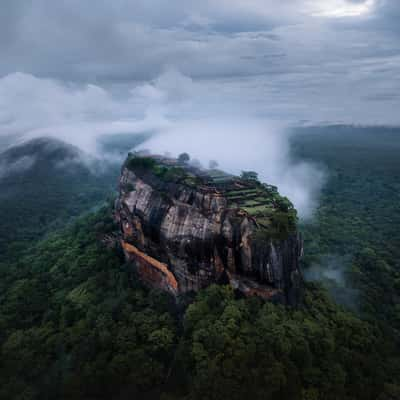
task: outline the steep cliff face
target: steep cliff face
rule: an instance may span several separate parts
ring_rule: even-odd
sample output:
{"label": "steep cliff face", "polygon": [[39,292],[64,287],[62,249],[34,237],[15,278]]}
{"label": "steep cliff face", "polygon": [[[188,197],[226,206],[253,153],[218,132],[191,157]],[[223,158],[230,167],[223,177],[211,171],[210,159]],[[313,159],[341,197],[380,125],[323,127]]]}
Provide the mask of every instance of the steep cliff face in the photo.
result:
{"label": "steep cliff face", "polygon": [[299,257],[302,251],[302,242],[296,230],[295,212],[288,201],[278,195],[275,188],[251,181],[228,176],[220,172],[211,171],[205,172],[188,167],[182,168],[173,160],[167,159],[131,156],[123,166],[120,181],[120,193],[116,203],[115,215],[121,229],[121,244],[127,260],[135,266],[140,277],[147,283],[176,295],[189,291],[196,291],[215,282],[228,283],[245,295],[256,295],[268,299],[272,298],[290,304],[297,302],[300,285]]}

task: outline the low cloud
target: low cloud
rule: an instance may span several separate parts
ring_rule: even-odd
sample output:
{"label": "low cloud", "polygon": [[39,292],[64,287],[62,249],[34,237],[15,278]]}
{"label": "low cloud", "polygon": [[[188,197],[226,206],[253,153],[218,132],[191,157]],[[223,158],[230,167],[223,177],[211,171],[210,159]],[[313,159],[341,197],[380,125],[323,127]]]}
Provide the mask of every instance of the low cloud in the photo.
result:
{"label": "low cloud", "polygon": [[102,157],[96,140],[104,134],[140,134],[144,132],[154,132],[154,136],[143,145],[156,152],[170,152],[174,154],[186,151],[207,166],[210,159],[218,160],[220,167],[237,174],[242,170],[256,170],[262,180],[278,186],[281,192],[292,200],[303,218],[311,216],[324,175],[310,164],[294,162],[290,158],[289,138],[285,124],[260,117],[260,109],[255,107],[251,98],[240,96],[237,92],[225,87],[216,90],[214,83],[193,80],[174,69],[168,69],[153,81],[133,86],[123,94],[116,95],[112,90],[93,85],[78,86],[47,79],[40,79],[30,75],[18,73],[0,79],[0,135],[15,135],[18,141],[45,136],[54,137],[76,145],[93,156]]}
{"label": "low cloud", "polygon": [[360,303],[360,294],[358,289],[354,288],[349,279],[350,257],[345,257],[331,254],[321,257],[320,263],[315,263],[303,271],[304,276],[307,281],[322,283],[327,289],[336,302],[354,311],[359,311]]}
{"label": "low cloud", "polygon": [[278,186],[280,192],[291,200],[298,210],[301,217],[308,218],[312,216],[325,175],[312,164],[295,162],[291,159],[289,145],[289,136],[285,128],[262,119],[234,116],[229,119],[199,119],[195,120],[174,122],[164,131],[152,138],[141,146],[161,154],[167,152],[176,156],[182,152],[188,152],[192,158],[198,159],[206,167],[211,159],[218,161],[220,169],[239,175],[242,170],[253,170],[258,172],[260,180]]}
{"label": "low cloud", "polygon": [[0,79],[0,136],[7,137],[10,145],[10,138],[14,135],[14,143],[37,137],[54,137],[75,145],[92,154],[96,152],[96,138],[102,134],[142,132],[151,128],[157,128],[163,124],[162,117],[158,120],[155,116],[149,120],[145,114],[145,108],[138,103],[136,98],[129,96],[123,99],[118,99],[107,90],[99,86],[93,85],[78,86],[64,83],[50,79],[40,79],[31,75],[19,73],[15,73]]}

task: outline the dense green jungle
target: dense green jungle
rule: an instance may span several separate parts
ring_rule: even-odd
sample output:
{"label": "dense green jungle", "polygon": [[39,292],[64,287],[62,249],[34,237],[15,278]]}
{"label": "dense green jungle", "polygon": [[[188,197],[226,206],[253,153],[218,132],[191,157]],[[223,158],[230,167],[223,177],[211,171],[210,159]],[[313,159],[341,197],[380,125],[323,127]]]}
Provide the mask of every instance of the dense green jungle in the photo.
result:
{"label": "dense green jungle", "polygon": [[[294,129],[291,142],[293,158],[317,164],[325,173],[325,182],[313,218],[299,222],[305,245],[302,266],[305,280],[302,303],[295,308],[251,298],[239,298],[229,286],[213,285],[196,294],[183,296],[176,301],[168,295],[142,286],[119,250],[105,245],[102,239],[116,230],[112,211],[121,163],[116,162],[81,163],[77,149],[59,142],[42,139],[4,151],[0,156],[0,165],[15,171],[0,177],[0,400],[103,399],[153,399],[174,400],[195,399],[368,400],[400,400],[400,129],[331,126]],[[123,135],[116,139],[104,138],[100,145],[118,155],[146,138],[130,139]],[[30,157],[36,157],[32,169]]]}

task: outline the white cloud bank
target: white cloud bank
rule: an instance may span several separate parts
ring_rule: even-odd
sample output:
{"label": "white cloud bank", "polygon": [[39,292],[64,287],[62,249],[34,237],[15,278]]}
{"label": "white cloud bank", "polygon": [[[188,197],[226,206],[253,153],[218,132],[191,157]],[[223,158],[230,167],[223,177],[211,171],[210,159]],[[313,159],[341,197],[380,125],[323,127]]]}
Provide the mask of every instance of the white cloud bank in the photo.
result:
{"label": "white cloud bank", "polygon": [[217,160],[221,169],[239,175],[242,170],[253,170],[259,173],[260,180],[278,186],[280,193],[287,196],[294,204],[298,210],[301,217],[306,218],[310,217],[318,199],[318,195],[324,180],[324,173],[308,163],[296,163],[291,160],[289,148],[289,137],[287,132],[284,128],[262,119],[248,118],[233,116],[229,120],[213,119],[204,119],[175,122],[161,134],[154,137],[141,146],[161,154],[167,152],[176,155],[182,152],[187,152],[194,158],[199,160],[203,165],[207,166],[210,160]]}
{"label": "white cloud bank", "polygon": [[211,90],[213,85],[194,81],[171,68],[153,81],[135,86],[124,96],[115,97],[110,91],[95,85],[77,86],[46,79],[39,79],[30,75],[17,73],[0,79],[0,135],[14,135],[21,140],[35,137],[52,136],[76,145],[87,152],[97,155],[96,137],[103,134],[136,133],[151,131],[157,134],[143,146],[155,152],[170,152],[174,154],[186,151],[206,165],[210,159],[218,160],[222,168],[237,174],[242,170],[257,170],[262,180],[278,186],[281,192],[292,200],[304,218],[310,215],[323,178],[322,174],[308,164],[295,164],[291,161],[288,143],[289,138],[284,125],[261,117],[248,99],[244,100],[236,93]]}

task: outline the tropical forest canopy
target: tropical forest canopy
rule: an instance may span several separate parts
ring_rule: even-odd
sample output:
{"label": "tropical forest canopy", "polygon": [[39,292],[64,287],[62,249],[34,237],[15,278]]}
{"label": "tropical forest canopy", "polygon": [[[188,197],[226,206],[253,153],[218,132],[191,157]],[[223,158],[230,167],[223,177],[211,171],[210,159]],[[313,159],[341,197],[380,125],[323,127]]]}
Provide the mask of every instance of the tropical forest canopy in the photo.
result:
{"label": "tropical forest canopy", "polygon": [[[382,128],[379,132],[345,127],[331,127],[298,132],[293,141],[293,151],[296,157],[320,163],[327,172],[327,178],[314,219],[301,224],[305,242],[304,272],[317,267],[324,269],[327,256],[340,260],[341,281],[323,274],[322,282],[306,282],[302,306],[289,308],[252,298],[238,298],[228,286],[212,286],[197,294],[180,298],[178,304],[168,295],[143,287],[118,250],[108,245],[104,238],[113,233],[112,199],[118,169],[100,177],[85,169],[69,169],[41,191],[37,187],[47,178],[45,160],[37,180],[21,173],[17,186],[1,198],[2,224],[3,249],[0,261],[0,399],[240,399],[343,400],[369,399],[391,400],[400,398],[399,306],[400,286],[399,272],[400,216],[398,197],[400,186],[400,163],[396,151],[400,146],[400,132]],[[345,293],[350,289],[357,294],[355,307],[347,308]],[[30,196],[23,196],[21,187],[25,187]]]}

